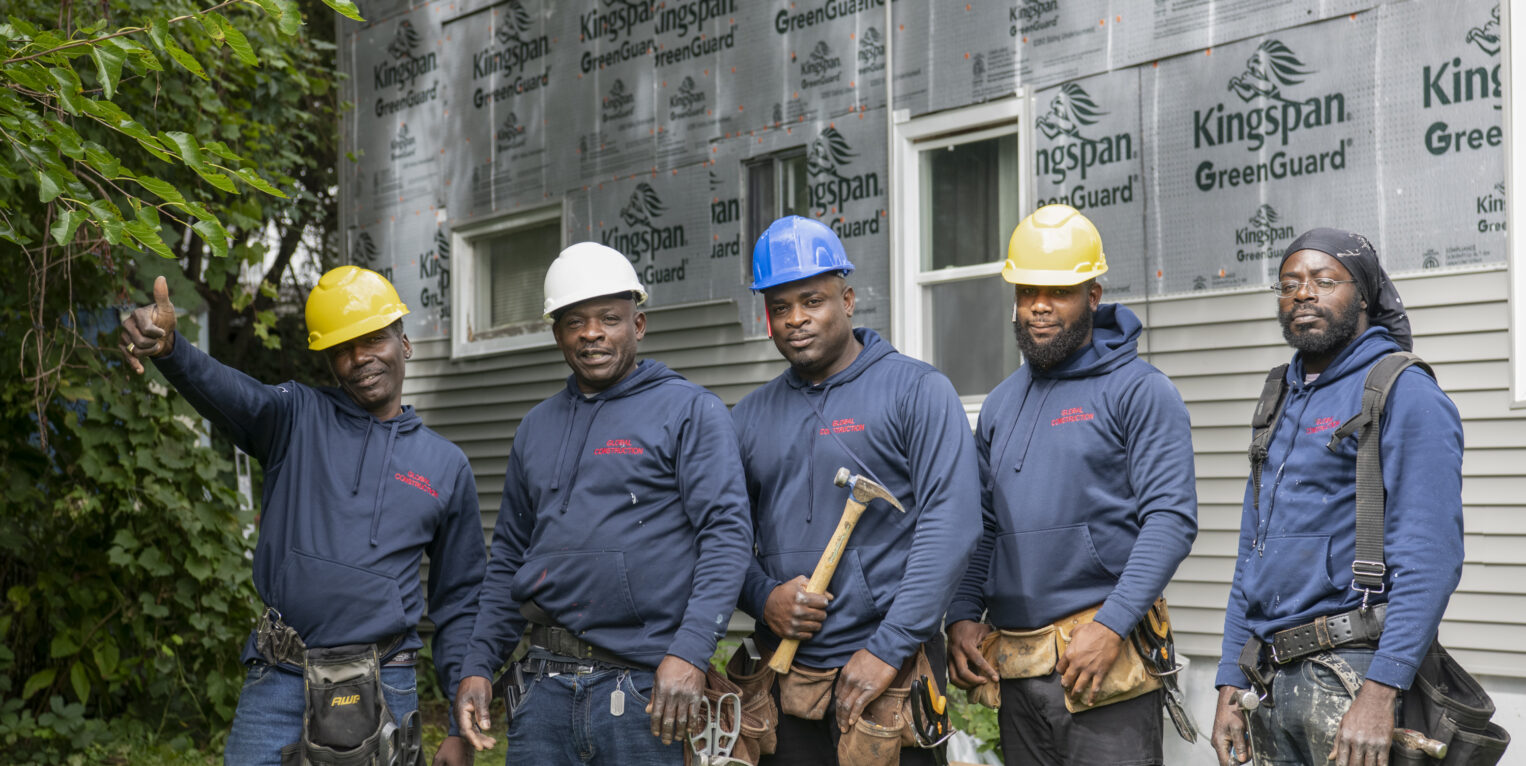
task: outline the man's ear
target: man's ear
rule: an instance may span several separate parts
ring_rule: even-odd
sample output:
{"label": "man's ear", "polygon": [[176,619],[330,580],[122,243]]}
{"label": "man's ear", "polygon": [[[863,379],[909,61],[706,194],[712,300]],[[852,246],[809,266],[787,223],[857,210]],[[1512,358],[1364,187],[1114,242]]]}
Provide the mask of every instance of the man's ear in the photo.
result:
{"label": "man's ear", "polygon": [[1094,279],[1091,282],[1088,292],[1088,301],[1090,310],[1095,311],[1099,306],[1103,291],[1102,285]]}
{"label": "man's ear", "polygon": [[403,348],[404,356],[405,359],[411,359],[412,351],[411,343],[406,333],[400,335]]}
{"label": "man's ear", "polygon": [[638,311],[633,318],[636,328],[636,339],[639,341],[644,338],[646,323],[646,317],[644,312]]}
{"label": "man's ear", "polygon": [[853,315],[856,304],[856,296],[853,287],[849,286],[845,286],[842,296],[844,303],[846,314],[850,319]]}

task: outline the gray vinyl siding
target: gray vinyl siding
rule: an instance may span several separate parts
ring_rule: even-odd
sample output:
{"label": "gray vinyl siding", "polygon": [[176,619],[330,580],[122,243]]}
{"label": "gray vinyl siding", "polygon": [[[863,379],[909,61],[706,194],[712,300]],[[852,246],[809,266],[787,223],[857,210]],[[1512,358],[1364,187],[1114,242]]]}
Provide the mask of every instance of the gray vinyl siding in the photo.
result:
{"label": "gray vinyl siding", "polygon": [[[1519,677],[1526,674],[1526,536],[1526,482],[1526,411],[1510,410],[1508,286],[1504,269],[1399,278],[1395,281],[1409,308],[1417,352],[1434,366],[1440,381],[1459,409],[1465,430],[1464,485],[1466,561],[1460,587],[1450,601],[1440,639],[1474,673]],[[1174,380],[1191,412],[1198,484],[1200,533],[1192,551],[1166,592],[1183,652],[1211,660],[1219,655],[1224,606],[1232,573],[1247,472],[1246,448],[1249,416],[1268,369],[1291,356],[1275,320],[1272,300],[1254,292],[1156,301],[1131,305],[1146,320],[1146,357]]]}

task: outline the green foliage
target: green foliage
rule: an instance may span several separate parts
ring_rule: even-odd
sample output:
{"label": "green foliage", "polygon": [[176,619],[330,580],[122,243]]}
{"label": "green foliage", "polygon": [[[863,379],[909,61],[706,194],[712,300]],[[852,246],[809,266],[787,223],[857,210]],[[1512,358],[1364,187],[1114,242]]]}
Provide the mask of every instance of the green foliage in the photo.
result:
{"label": "green foliage", "polygon": [[[0,570],[0,761],[25,763],[205,763],[195,750],[219,744],[233,715],[242,674],[237,657],[258,605],[250,579],[251,541],[237,520],[239,504],[226,451],[208,447],[199,417],[155,375],[132,377],[113,350],[118,309],[148,302],[142,290],[156,273],[169,273],[177,305],[207,309],[214,354],[254,368],[293,331],[276,312],[299,245],[331,258],[336,135],[332,18],[317,0],[114,0],[86,4],[10,0],[0,21],[0,208],[0,259],[16,266],[0,299],[0,354],[17,372],[0,378]],[[348,0],[321,0],[341,13],[355,13]],[[265,272],[251,287],[240,277],[250,266]]]}
{"label": "green foliage", "polygon": [[951,689],[947,706],[951,723],[958,730],[966,733],[978,740],[978,751],[994,753],[1000,758],[1000,736],[998,720],[998,711],[968,701],[965,692]]}

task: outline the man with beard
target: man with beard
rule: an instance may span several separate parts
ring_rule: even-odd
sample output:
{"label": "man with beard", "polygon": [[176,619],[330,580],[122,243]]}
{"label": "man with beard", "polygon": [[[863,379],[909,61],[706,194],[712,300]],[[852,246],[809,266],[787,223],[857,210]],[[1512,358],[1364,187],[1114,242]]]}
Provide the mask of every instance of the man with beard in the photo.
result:
{"label": "man with beard", "polygon": [[1018,225],[1011,238],[1002,277],[1015,285],[1014,332],[1026,363],[993,390],[982,408],[975,431],[983,486],[984,534],[948,612],[951,680],[1000,705],[999,726],[1007,763],[1064,764],[1160,764],[1162,757],[1162,691],[1142,669],[1138,652],[1126,637],[1154,606],[1196,535],[1196,497],[1188,412],[1167,376],[1136,355],[1141,322],[1124,305],[1100,303],[1103,289],[1097,280],[1107,269],[1099,233],[1084,216],[1066,205],[1042,206]]}
{"label": "man with beard", "polygon": [[[851,325],[857,297],[844,278],[853,268],[836,233],[819,221],[789,215],[772,223],[753,250],[753,290],[762,292],[773,342],[790,366],[784,373],[743,398],[734,410],[758,547],[741,593],[741,608],[758,620],[756,639],[769,652],[784,638],[801,640],[791,672],[780,677],[774,697],[782,702],[775,753],[762,764],[857,764],[910,721],[902,709],[910,684],[943,664],[939,621],[978,536],[977,473],[968,419],[950,381],[932,366],[900,354],[874,331]],[[841,466],[883,485],[905,508],[904,514],[876,499],[852,533],[826,594],[808,594],[804,588],[838,523],[848,494],[832,481]],[[880,751],[906,764],[933,762],[929,750]],[[748,686],[733,664],[732,679]]]}
{"label": "man with beard", "polygon": [[[1367,371],[1391,353],[1411,348],[1410,326],[1399,297],[1366,237],[1333,229],[1313,229],[1288,246],[1274,284],[1283,336],[1296,351],[1285,372],[1282,404],[1270,426],[1263,459],[1247,484],[1236,568],[1226,613],[1222,655],[1215,682],[1221,690],[1211,737],[1221,765],[1248,760],[1246,717],[1235,702],[1238,692],[1251,686],[1241,661],[1259,676],[1257,692],[1271,697],[1249,716],[1249,735],[1257,763],[1381,764],[1387,762],[1399,691],[1408,688],[1435,635],[1449,598],[1459,581],[1463,556],[1461,490],[1462,431],[1457,410],[1432,377],[1412,366],[1396,377],[1380,421],[1382,487],[1385,491],[1381,561],[1369,563],[1383,580],[1380,588],[1362,587],[1356,580],[1357,438],[1331,439],[1352,416],[1362,412]],[[1333,669],[1343,665],[1362,682],[1353,700]]]}
{"label": "man with beard", "polygon": [[732,615],[752,542],[735,436],[722,400],[656,361],[636,359],[647,318],[637,307],[647,296],[627,256],[598,243],[582,242],[562,250],[545,275],[545,316],[571,373],[563,389],[531,409],[514,434],[488,569],[457,695],[457,722],[476,748],[488,749],[490,680],[525,637],[529,652],[510,670],[508,749],[511,764],[682,765],[688,734],[705,724],[699,707],[709,660]]}
{"label": "man with beard", "polygon": [[[401,724],[417,706],[415,666],[422,643],[417,631],[427,597],[437,678],[444,689],[454,688],[471,631],[485,560],[476,484],[461,449],[423,425],[412,407],[401,405],[405,362],[413,353],[401,319],[409,311],[385,277],[369,270],[343,265],[324,274],[306,301],[309,348],[322,352],[339,387],[314,388],[294,382],[267,386],[209,357],[176,332],[176,314],[163,276],[153,284],[154,304],[137,309],[124,319],[121,346],[135,372],[147,357],[196,410],[264,467],[262,510],[252,578],[268,613],[245,643],[242,659],[249,667],[224,754],[229,766],[279,765],[284,747],[304,739],[307,701],[303,673],[307,650],[371,643],[378,662],[381,691],[392,717]],[[469,764],[472,754],[460,737],[451,735],[442,743],[435,764]],[[420,583],[420,560],[427,551],[432,562],[426,590]]]}

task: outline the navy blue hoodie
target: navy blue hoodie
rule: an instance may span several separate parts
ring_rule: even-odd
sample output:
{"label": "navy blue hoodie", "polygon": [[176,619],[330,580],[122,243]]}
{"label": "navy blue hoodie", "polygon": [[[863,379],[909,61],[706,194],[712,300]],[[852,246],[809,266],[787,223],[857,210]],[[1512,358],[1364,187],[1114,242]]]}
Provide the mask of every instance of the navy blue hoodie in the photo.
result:
{"label": "navy blue hoodie", "polygon": [[722,400],[656,361],[642,360],[631,374],[604,391],[585,398],[570,375],[565,389],[530,410],[515,434],[478,617],[463,675],[489,677],[508,659],[526,628],[519,606],[531,598],[555,620],[586,641],[634,663],[655,667],[668,654],[704,669],[728,625],[752,542],[735,439]]}
{"label": "navy blue hoodie", "polygon": [[[429,617],[434,623],[433,654],[440,683],[453,694],[474,617],[485,558],[476,488],[467,459],[458,447],[424,426],[410,406],[390,421],[378,421],[338,388],[314,388],[293,382],[268,386],[216,361],[177,335],[171,353],[153,362],[194,408],[264,468],[260,529],[254,557],[254,582],[263,602],[277,609],[310,648],[378,642],[400,633],[408,634],[396,651],[422,647],[416,628],[427,600],[420,579],[421,557],[427,551],[431,564],[427,595]],[[252,632],[242,655],[245,662],[256,658]]]}
{"label": "navy blue hoodie", "polygon": [[[1351,589],[1355,542],[1355,469],[1357,438],[1344,439],[1335,453],[1325,447],[1332,432],[1359,410],[1367,370],[1384,356],[1399,349],[1386,330],[1372,327],[1341,351],[1313,382],[1305,383],[1302,354],[1295,354],[1287,372],[1287,395],[1263,467],[1259,511],[1252,505],[1252,484],[1247,481],[1236,569],[1226,613],[1223,648],[1215,685],[1248,686],[1235,662],[1251,634],[1265,641],[1274,632],[1359,607],[1363,594]],[[1413,366],[1396,379],[1381,420],[1381,461],[1385,492],[1385,592],[1372,600],[1388,602],[1385,629],[1366,677],[1396,688],[1408,688],[1460,578],[1463,556],[1463,519],[1461,503],[1462,428],[1456,407],[1430,376]]]}
{"label": "navy blue hoodie", "polygon": [[1026,363],[994,389],[983,405],[975,431],[982,474],[985,533],[948,613],[948,622],[979,619],[987,609],[989,623],[1007,629],[1034,629],[1100,603],[1096,621],[1124,636],[1161,594],[1196,536],[1196,496],[1189,416],[1178,392],[1166,376],[1136,355],[1141,323],[1127,307],[1103,303],[1093,314],[1092,343],[1047,371]]}
{"label": "navy blue hoodie", "polygon": [[807,667],[830,668],[844,666],[856,650],[865,649],[892,666],[899,666],[936,633],[959,573],[964,569],[978,534],[977,471],[968,419],[950,381],[932,366],[901,354],[870,329],[853,330],[865,347],[849,367],[817,385],[810,385],[790,369],[745,397],[734,409],[733,418],[741,443],[757,541],[757,557],[750,564],[740,606],[757,619],[758,635],[771,647],[779,642],[761,618],[768,595],[785,580],[812,573],[840,519],[849,491],[832,484],[838,468],[865,473],[842,445],[854,452],[907,511],[903,515],[883,501],[873,501],[854,531],[828,590],[835,595],[821,630],[798,648],[797,661]]}

